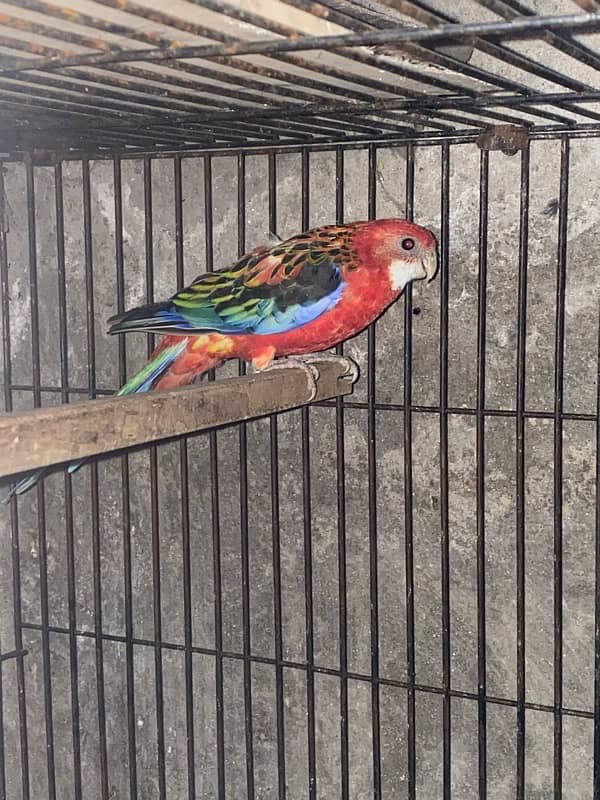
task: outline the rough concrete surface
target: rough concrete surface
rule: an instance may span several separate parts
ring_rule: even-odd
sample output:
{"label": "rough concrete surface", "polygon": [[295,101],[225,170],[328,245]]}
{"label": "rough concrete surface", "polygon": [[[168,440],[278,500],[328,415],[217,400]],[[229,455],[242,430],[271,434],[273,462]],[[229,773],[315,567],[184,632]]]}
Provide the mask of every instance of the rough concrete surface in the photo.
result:
{"label": "rough concrete surface", "polygon": [[[102,462],[73,476],[71,505],[65,506],[65,480],[60,473],[18,503],[21,611],[25,623],[42,624],[46,607],[41,576],[39,513],[45,513],[48,622],[63,632],[72,612],[79,632],[104,632],[102,677],[93,637],[77,637],[77,680],[83,797],[102,797],[98,717],[99,677],[104,694],[109,798],[130,797],[126,651],[127,614],[123,546],[130,533],[135,753],[139,798],[160,796],[156,725],[163,725],[166,797],[188,797],[180,444]],[[473,144],[450,149],[449,338],[449,406],[455,409],[448,422],[451,676],[454,691],[477,693],[476,474],[476,417],[467,411],[476,405],[479,151]],[[191,584],[192,698],[196,792],[202,800],[218,797],[215,659],[215,634],[212,501],[218,488],[224,652],[243,652],[239,430],[233,427],[216,434],[218,485],[208,435],[188,439]],[[514,797],[517,756],[517,669],[516,512],[517,492],[515,418],[508,413],[485,418],[486,650],[488,695],[511,702],[487,705],[488,797],[492,800]],[[439,405],[440,279],[427,288],[415,286],[413,328],[413,405],[413,449],[416,681],[421,686],[442,687],[440,414],[425,409]],[[595,422],[567,419],[563,434],[563,706],[589,713],[593,707]],[[273,554],[269,420],[247,425],[250,628],[252,655],[261,658],[251,668],[255,797],[278,798]],[[597,200],[600,141],[590,139],[571,142],[565,330],[565,412],[594,415],[596,405],[600,207]],[[547,707],[554,703],[553,582],[553,420],[542,416],[525,422],[525,540],[526,700]],[[486,407],[511,413],[516,408],[520,157],[490,154]],[[557,216],[545,212],[559,193],[560,142],[550,141],[531,146],[530,222],[527,309],[526,410],[554,411]],[[406,681],[406,622],[403,413],[390,407],[376,412],[377,510],[380,678]],[[309,410],[311,514],[315,665],[335,671],[340,663],[335,409]],[[44,665],[42,636],[34,627],[23,638],[31,797],[48,796],[46,715],[51,710],[57,798],[74,798],[71,664],[68,633],[49,633],[50,668]],[[348,671],[361,677],[371,674],[369,511],[367,409],[349,407],[345,414]],[[296,665],[306,660],[302,412],[291,412],[278,418],[283,659]],[[116,310],[114,180],[110,162],[91,163],[96,388],[113,391],[119,384],[118,342],[104,333],[104,322]],[[63,167],[68,327],[68,376],[74,402],[89,391],[81,164],[71,162]],[[31,385],[31,328],[25,169],[18,164],[7,168],[10,324],[13,385]],[[53,170],[35,170],[41,385],[49,390],[61,384]],[[339,678],[324,671],[314,677],[317,798],[340,797]],[[146,264],[143,164],[134,160],[123,164],[123,230],[126,306],[144,301]],[[283,667],[285,767],[289,800],[308,797],[307,700],[305,671]],[[407,797],[407,691],[400,685],[380,685],[382,786],[385,799]],[[152,166],[154,296],[167,296],[176,287],[173,161],[164,158]],[[243,660],[226,656],[223,662],[226,797],[247,797]],[[372,700],[369,682],[352,676],[348,681],[350,798],[372,797]],[[442,797],[442,695],[416,692],[417,796],[425,800]],[[376,400],[388,406],[403,403],[404,305],[400,301],[376,326]],[[214,265],[225,265],[238,253],[236,157],[222,157],[212,161]],[[467,697],[452,699],[452,798],[477,797],[477,702]],[[183,160],[185,279],[191,279],[207,265],[202,159]],[[563,717],[564,799],[591,799],[593,722],[584,716]],[[526,711],[526,798],[538,800],[552,796],[553,715],[546,710]],[[2,665],[5,767],[9,800],[22,798],[16,662]],[[416,149],[415,219],[440,230],[441,148]],[[265,155],[246,157],[246,248],[265,240],[268,229],[268,164]],[[377,216],[403,215],[406,155],[402,148],[377,151]],[[277,158],[277,232],[284,238],[301,228],[300,156]],[[310,224],[335,221],[335,153],[325,152],[310,156]],[[11,532],[9,511],[3,506],[0,569],[0,648],[13,650]],[[345,154],[344,217],[350,221],[367,215],[368,153],[360,149]],[[364,371],[353,400],[367,397],[367,336],[361,335],[346,347]],[[127,375],[139,368],[147,352],[143,336],[127,340]],[[72,512],[75,568],[72,607],[69,603],[66,529]],[[151,459],[156,466],[158,561],[152,552]],[[94,528],[90,474],[98,470],[98,526]],[[158,579],[162,641],[175,645],[156,656]],[[129,528],[123,510],[122,469],[129,474]],[[32,391],[13,391],[14,407],[31,407]],[[157,718],[157,662],[162,669],[163,717]],[[102,584],[94,586],[94,540],[98,543]],[[61,395],[43,390],[43,403],[57,403]],[[44,678],[52,689],[52,705],[44,705]]]}

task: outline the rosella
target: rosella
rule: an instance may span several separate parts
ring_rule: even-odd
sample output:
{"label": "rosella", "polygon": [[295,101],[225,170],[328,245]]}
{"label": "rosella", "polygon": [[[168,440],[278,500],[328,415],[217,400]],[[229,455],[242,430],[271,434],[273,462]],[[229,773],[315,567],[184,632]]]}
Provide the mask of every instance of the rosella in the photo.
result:
{"label": "rosella", "polygon": [[[187,385],[200,375],[230,359],[241,359],[259,370],[310,362],[310,355],[328,349],[361,332],[398,299],[407,283],[420,279],[432,280],[437,270],[437,247],[434,235],[423,227],[400,218],[318,227],[269,247],[259,246],[230,267],[203,274],[167,301],[140,306],[109,320],[111,335],[139,331],[166,334],[154,351],[148,364],[121,388],[119,395]],[[47,470],[40,470],[25,477],[13,487],[12,494],[21,494],[35,484]],[[73,472],[82,461],[69,466]],[[348,370],[355,366],[348,359]]]}

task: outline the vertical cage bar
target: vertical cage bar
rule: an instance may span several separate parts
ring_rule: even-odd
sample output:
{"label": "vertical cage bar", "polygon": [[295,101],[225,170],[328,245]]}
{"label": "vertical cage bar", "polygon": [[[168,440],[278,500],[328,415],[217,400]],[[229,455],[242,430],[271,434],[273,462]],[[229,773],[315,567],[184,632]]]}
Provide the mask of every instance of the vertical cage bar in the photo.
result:
{"label": "vertical cage bar", "polygon": [[[215,666],[216,686],[217,746],[217,774],[219,799],[225,799],[225,755],[224,732],[224,697],[222,583],[220,531],[219,478],[218,460],[217,433],[212,429],[209,433],[209,449],[211,484],[211,506],[213,553],[215,642],[216,656]],[[203,161],[204,169],[205,233],[205,258],[207,271],[213,271],[213,226],[212,203],[212,160],[210,156],[205,156]],[[209,379],[214,379],[214,371],[210,370]]]}
{"label": "vertical cage bar", "polygon": [[439,359],[440,383],[440,500],[442,595],[442,639],[443,697],[443,794],[444,800],[451,800],[451,671],[450,612],[450,578],[448,470],[448,321],[449,299],[449,231],[450,209],[450,151],[448,142],[442,146],[441,170],[441,225],[440,248],[441,274],[440,305],[440,354]]}
{"label": "vertical cage bar", "polygon": [[[340,683],[340,756],[341,778],[341,800],[349,800],[349,758],[348,681],[347,672],[348,666],[347,579],[346,535],[346,489],[345,466],[345,445],[344,430],[345,422],[343,397],[336,397],[336,453],[337,505],[338,567],[338,592]],[[344,150],[339,145],[336,149],[336,224],[341,225],[344,221]],[[337,355],[343,355],[343,343],[336,347]]]}
{"label": "vertical cage bar", "polygon": [[[0,284],[2,301],[3,349],[3,371],[5,412],[13,411],[11,355],[9,274],[7,245],[8,223],[4,176],[4,164],[0,164],[0,201],[2,205],[0,219]],[[13,616],[15,648],[20,653],[23,649],[19,527],[17,498],[13,496],[10,500],[11,552]],[[29,748],[28,741],[26,687],[23,658],[17,658],[16,668],[21,777],[21,790],[22,800],[30,800]]]}
{"label": "vertical cage bar", "polygon": [[[312,800],[317,798],[315,709],[314,646],[313,586],[312,581],[313,570],[312,563],[312,516],[310,450],[310,428],[309,407],[305,405],[301,410],[302,461],[303,469],[303,506],[304,552],[305,610],[306,640],[306,656],[307,668],[306,677],[309,796]],[[307,230],[310,226],[310,194],[309,151],[304,149],[301,156],[301,230]]]}
{"label": "vertical cage bar", "polygon": [[[3,700],[4,696],[3,675],[3,662],[0,660],[0,797],[5,798],[6,796],[6,773],[5,758],[4,735],[5,728],[4,707]],[[1,647],[0,649],[0,655],[2,655]]]}
{"label": "vertical cage bar", "polygon": [[66,280],[65,238],[64,229],[64,200],[62,162],[58,162],[54,168],[55,206],[56,236],[57,260],[59,331],[61,390],[61,399],[63,403],[69,402],[69,374],[68,335]]}
{"label": "vertical cage bar", "polygon": [[[184,652],[187,777],[188,797],[192,800],[196,797],[194,712],[193,691],[192,608],[191,575],[190,516],[189,503],[189,471],[187,438],[183,437],[179,443],[181,498],[180,508],[181,518],[183,588]],[[179,291],[185,284],[184,274],[183,225],[183,195],[182,162],[181,156],[176,156],[174,160],[175,245],[176,249],[176,284]]]}
{"label": "vertical cage bar", "polygon": [[[374,800],[381,800],[381,748],[379,666],[379,624],[378,579],[377,499],[376,404],[376,327],[373,323],[368,329],[367,355],[368,359],[367,395],[368,481],[368,513],[369,547],[371,663],[371,702],[372,724],[373,794]],[[376,218],[376,199],[377,151],[374,145],[370,145],[368,153],[368,218],[372,220]]]}
{"label": "vertical cage bar", "polygon": [[[15,649],[20,652],[23,648],[22,623],[23,625],[22,612],[20,561],[20,550],[18,517],[16,496],[11,498],[11,530],[13,610]],[[19,732],[22,800],[30,800],[29,744],[28,739],[26,684],[24,666],[22,658],[17,658],[16,664],[19,717]],[[12,411],[12,396],[9,404]]]}
{"label": "vertical cage bar", "polygon": [[562,752],[563,656],[563,451],[564,350],[565,344],[565,304],[569,175],[570,149],[568,137],[562,137],[561,149],[557,266],[555,341],[555,392],[554,415],[554,794],[555,800],[561,800],[563,771]]}
{"label": "vertical cage bar", "polygon": [[[153,302],[154,296],[154,263],[153,240],[153,206],[152,183],[152,162],[149,156],[145,156],[143,163],[144,211],[144,238],[145,260],[145,299],[147,303]],[[148,334],[147,345],[147,354],[149,358],[154,348],[155,339],[153,334]],[[151,454],[155,449],[154,447],[150,451]]]}
{"label": "vertical cage bar", "polygon": [[9,276],[7,244],[7,236],[9,231],[8,212],[5,190],[5,182],[4,178],[6,167],[4,163],[0,161],[0,283],[2,311],[3,373],[3,386],[5,411],[11,411],[13,406],[11,389],[12,379],[10,312]]}
{"label": "vertical cage bar", "polygon": [[91,197],[90,168],[89,160],[83,160],[82,165],[84,235],[85,286],[86,296],[86,320],[87,354],[88,397],[92,400],[96,395],[96,360],[94,320],[95,316],[95,307],[93,263],[92,224]]}
{"label": "vertical cage bar", "polygon": [[[282,592],[281,579],[281,556],[278,445],[278,425],[276,416],[272,415],[269,420],[271,508],[273,563],[274,619],[275,654],[276,666],[276,699],[278,788],[280,800],[285,800],[287,792],[286,783],[284,697],[283,662]],[[270,233],[277,234],[277,187],[276,156],[274,152],[270,152],[268,158],[268,212]]]}
{"label": "vertical cage bar", "polygon": [[[45,497],[43,482],[36,485],[40,593],[41,623],[42,667],[44,694],[44,706],[48,792],[49,800],[56,800],[56,787],[53,724],[51,667],[49,631],[49,617]],[[26,164],[27,210],[31,329],[32,335],[32,383],[34,407],[41,407],[41,376],[38,278],[37,271],[37,246],[35,184],[34,167],[29,159]]]}
{"label": "vertical cage bar", "polygon": [[[103,800],[108,800],[109,792],[104,676],[101,562],[98,475],[97,462],[92,462],[89,467],[90,475],[92,538],[92,558],[93,580],[95,647],[99,749],[101,790]],[[92,400],[96,395],[96,362],[94,320],[95,315],[94,302],[94,290],[90,166],[88,160],[84,160],[82,166],[83,190],[84,242],[88,375],[88,395]]]}
{"label": "vertical cage bar", "polygon": [[[127,717],[129,788],[131,798],[137,798],[136,726],[135,707],[133,639],[133,600],[132,577],[131,520],[129,466],[129,457],[124,453],[121,457],[121,495],[122,517],[125,635]],[[117,310],[119,314],[125,311],[125,292],[123,234],[122,178],[121,160],[117,157],[113,162],[114,207],[115,217],[115,243]],[[118,368],[120,386],[125,383],[127,374],[125,337],[121,336],[118,340]]]}
{"label": "vertical cage bar", "polygon": [[[76,609],[76,582],[72,482],[70,473],[65,469],[64,474],[65,500],[65,517],[68,611],[71,719],[74,783],[74,800],[82,800],[81,740],[78,677],[79,673],[76,630],[77,626]],[[63,403],[69,402],[68,339],[64,221],[63,181],[62,165],[59,161],[54,168],[58,292],[59,331],[61,376],[61,399]]]}
{"label": "vertical cage bar", "polygon": [[[407,790],[409,800],[416,800],[416,719],[415,696],[415,627],[414,582],[413,513],[413,469],[412,444],[412,284],[405,287],[404,312],[404,353],[403,376],[404,383],[403,400],[404,408],[403,431],[404,465],[404,501],[406,597],[406,671],[408,685],[407,692]],[[414,212],[414,179],[415,173],[414,148],[411,143],[406,150],[406,179],[405,196],[406,218],[412,222]]]}
{"label": "vertical cage bar", "polygon": [[486,559],[485,526],[485,414],[487,307],[488,216],[489,170],[489,152],[481,149],[480,162],[479,219],[478,294],[477,339],[477,388],[476,455],[477,576],[477,624],[478,722],[478,790],[479,800],[487,800],[487,710],[486,701],[487,683],[486,660]]}
{"label": "vertical cage bar", "polygon": [[[255,793],[253,724],[251,643],[250,594],[250,562],[249,539],[248,506],[247,424],[243,421],[239,426],[240,476],[240,540],[242,587],[242,604],[244,691],[244,700],[247,800],[254,800]],[[245,248],[245,156],[239,153],[237,161],[238,216],[238,256],[243,256]],[[239,374],[244,375],[246,371],[245,366],[240,363]]]}
{"label": "vertical cage bar", "polygon": [[31,339],[33,404],[38,408],[41,404],[40,353],[39,346],[40,342],[39,321],[39,303],[37,273],[37,241],[35,213],[35,183],[34,168],[30,159],[26,163],[26,188],[28,247],[28,271],[30,295]]}
{"label": "vertical cage bar", "polygon": [[176,155],[173,161],[174,197],[175,239],[175,253],[176,283],[178,291],[184,287],[184,262],[183,239],[184,235],[183,222],[183,190],[182,159],[180,155]]}
{"label": "vertical cage bar", "polygon": [[38,502],[38,543],[41,614],[42,664],[44,695],[44,706],[48,787],[48,800],[56,800],[56,783],[54,745],[53,716],[52,683],[51,675],[52,671],[50,647],[47,548],[45,504],[44,491],[43,487],[38,484],[37,488]]}
{"label": "vertical cage bar", "polygon": [[[244,153],[239,153],[237,157],[237,253],[240,258],[245,254],[246,242],[246,221],[245,217],[246,211],[246,162]],[[240,361],[240,367],[244,367],[245,363]]]}
{"label": "vertical cage bar", "polygon": [[[9,229],[4,177],[4,164],[0,163],[0,283],[2,311],[4,403],[6,412],[13,411],[11,355],[9,271],[7,244],[7,237]],[[19,530],[17,497],[13,496],[10,500],[10,522],[13,618],[15,649],[20,653],[23,649]],[[29,758],[27,718],[26,689],[23,658],[17,658],[15,665],[16,672],[21,778],[21,792],[22,800],[29,800],[30,794]]]}
{"label": "vertical cage bar", "polygon": [[516,409],[516,578],[517,600],[517,785],[517,800],[525,800],[525,607],[525,414],[526,362],[526,328],[527,294],[529,193],[529,179],[530,151],[528,147],[522,151],[521,165],[519,256],[517,342],[517,386]]}
{"label": "vertical cage bar", "polygon": [[[157,450],[154,446],[149,449],[150,471],[151,537],[152,562],[154,657],[155,699],[155,708],[157,735],[158,796],[163,800],[166,796],[165,755],[163,684],[163,671],[161,646],[162,634],[160,557],[160,533],[158,487],[158,461]],[[153,210],[152,177],[152,160],[145,156],[143,173],[144,191],[144,203],[146,279],[146,303],[152,303],[154,298]],[[154,349],[154,336],[148,336],[148,358]]]}
{"label": "vertical cage bar", "polygon": [[600,315],[598,321],[597,364],[596,384],[597,388],[596,407],[596,494],[595,517],[595,608],[594,615],[595,619],[594,688],[594,770],[593,775],[594,791],[593,798],[600,797]]}

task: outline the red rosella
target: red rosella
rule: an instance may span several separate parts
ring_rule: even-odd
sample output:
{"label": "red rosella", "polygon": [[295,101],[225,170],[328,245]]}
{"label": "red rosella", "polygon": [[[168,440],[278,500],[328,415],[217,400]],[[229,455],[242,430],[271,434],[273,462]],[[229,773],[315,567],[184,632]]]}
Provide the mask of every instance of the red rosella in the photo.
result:
{"label": "red rosella", "polygon": [[[193,283],[164,302],[143,305],[109,320],[111,334],[141,331],[166,334],[153,353],[147,365],[121,388],[121,395],[190,384],[198,376],[230,359],[240,359],[260,370],[286,365],[299,357],[326,350],[364,330],[398,298],[406,285],[414,279],[433,279],[437,269],[437,243],[431,231],[401,218],[318,227],[270,247],[257,247],[231,267],[200,275]],[[45,472],[41,470],[27,476],[14,486],[12,493],[20,494],[34,485]],[[83,462],[77,462],[69,467],[71,472]]]}

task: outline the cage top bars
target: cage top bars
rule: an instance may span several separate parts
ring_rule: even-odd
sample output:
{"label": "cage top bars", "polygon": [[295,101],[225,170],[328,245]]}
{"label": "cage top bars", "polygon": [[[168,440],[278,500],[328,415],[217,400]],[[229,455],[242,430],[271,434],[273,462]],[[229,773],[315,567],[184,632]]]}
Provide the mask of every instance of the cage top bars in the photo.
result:
{"label": "cage top bars", "polygon": [[565,15],[539,16],[522,0],[477,0],[474,19],[460,19],[423,0],[270,0],[262,5],[264,15],[254,12],[251,0],[173,0],[168,9],[150,0],[72,0],[59,4],[50,0],[4,0],[0,4],[0,150],[6,158],[32,157],[40,161],[54,157],[256,146],[276,146],[446,136],[458,133],[474,135],[493,126],[509,124],[533,131],[600,129],[600,6],[596,0],[564,0]]}

